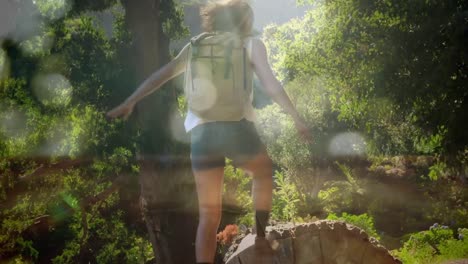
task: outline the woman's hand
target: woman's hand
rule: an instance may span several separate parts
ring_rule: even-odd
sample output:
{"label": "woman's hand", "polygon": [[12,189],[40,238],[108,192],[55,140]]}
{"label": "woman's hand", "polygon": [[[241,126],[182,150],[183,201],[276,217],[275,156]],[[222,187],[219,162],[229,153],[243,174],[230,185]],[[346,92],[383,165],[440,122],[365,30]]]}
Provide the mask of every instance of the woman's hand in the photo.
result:
{"label": "woman's hand", "polygon": [[132,112],[135,105],[134,103],[125,102],[113,109],[108,112],[107,112],[106,116],[110,118],[116,118],[121,117],[125,120],[129,117]]}
{"label": "woman's hand", "polygon": [[297,119],[294,119],[295,126],[299,135],[302,140],[308,143],[312,143],[313,141],[313,139],[309,129],[303,120],[299,118],[295,118]]}

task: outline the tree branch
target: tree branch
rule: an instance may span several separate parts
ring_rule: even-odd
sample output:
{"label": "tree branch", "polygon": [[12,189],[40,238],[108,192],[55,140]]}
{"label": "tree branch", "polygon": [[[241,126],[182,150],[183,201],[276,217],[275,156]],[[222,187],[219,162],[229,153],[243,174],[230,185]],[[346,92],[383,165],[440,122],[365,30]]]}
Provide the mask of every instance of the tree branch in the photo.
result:
{"label": "tree branch", "polygon": [[32,173],[20,175],[19,178],[20,181],[25,181],[34,177],[35,178],[43,176],[51,173],[58,170],[69,169],[77,166],[81,166],[89,164],[94,160],[90,158],[83,158],[81,159],[65,159],[55,163],[48,164],[45,162],[39,165]]}
{"label": "tree branch", "polygon": [[[101,202],[108,198],[109,196],[119,190],[123,183],[124,175],[120,175],[112,182],[111,186],[106,189],[100,193],[96,195],[90,197],[84,198],[80,204],[80,209],[70,208],[67,212],[69,214],[78,210],[82,210],[81,211],[83,215],[82,220],[84,230],[83,235],[82,242],[84,241],[88,231],[87,223],[85,217],[87,209],[99,202]],[[53,219],[53,215],[47,214],[35,217],[33,224],[26,228],[23,233],[30,231],[41,225],[46,225],[48,230],[51,226],[55,226],[57,223]]]}

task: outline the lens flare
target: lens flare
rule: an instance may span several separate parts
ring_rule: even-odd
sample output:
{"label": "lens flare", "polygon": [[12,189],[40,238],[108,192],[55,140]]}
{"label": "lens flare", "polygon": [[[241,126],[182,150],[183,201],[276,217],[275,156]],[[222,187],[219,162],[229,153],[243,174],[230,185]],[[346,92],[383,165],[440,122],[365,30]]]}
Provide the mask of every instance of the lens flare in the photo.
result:
{"label": "lens flare", "polygon": [[72,143],[71,139],[67,134],[71,127],[70,122],[65,120],[59,120],[52,124],[48,132],[47,130],[47,135],[45,140],[40,146],[37,152],[38,155],[46,157],[55,156],[68,156],[72,148],[71,143]]}
{"label": "lens flare", "polygon": [[55,156],[66,156],[67,153],[68,155],[68,148],[67,150],[63,143],[64,139],[63,135],[55,135],[55,136],[48,138],[41,146],[38,152],[39,157],[40,156],[46,157]]}
{"label": "lens flare", "polygon": [[71,100],[72,90],[73,90],[69,81],[63,76],[59,74],[39,74],[34,78],[33,83],[33,90],[36,96],[44,105],[49,106],[65,106],[69,104]]}
{"label": "lens flare", "polygon": [[23,136],[27,129],[27,119],[26,114],[22,112],[17,110],[9,110],[11,111],[1,112],[0,115],[0,130],[8,137],[13,138],[17,138]]}
{"label": "lens flare", "polygon": [[10,63],[6,53],[3,49],[0,49],[0,81],[4,80],[4,79],[8,78],[10,71]]}
{"label": "lens flare", "polygon": [[26,54],[31,56],[38,55],[48,52],[51,48],[53,44],[54,40],[51,36],[43,34],[44,35],[38,36],[34,36],[31,38],[22,42],[20,45],[21,50]]}
{"label": "lens flare", "polygon": [[365,154],[366,147],[366,143],[363,137],[359,133],[351,132],[342,133],[335,136],[330,142],[328,149],[329,154],[333,156],[359,156]]}

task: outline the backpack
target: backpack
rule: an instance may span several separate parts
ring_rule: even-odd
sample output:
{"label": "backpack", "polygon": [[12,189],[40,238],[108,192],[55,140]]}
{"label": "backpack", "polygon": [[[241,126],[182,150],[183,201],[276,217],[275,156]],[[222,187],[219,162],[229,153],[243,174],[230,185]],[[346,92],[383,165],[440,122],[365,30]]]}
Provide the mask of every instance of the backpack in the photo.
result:
{"label": "backpack", "polygon": [[240,121],[243,117],[247,104],[251,104],[253,70],[246,50],[245,43],[238,35],[228,32],[221,33],[203,33],[191,40],[185,82],[185,93],[188,104],[188,109],[202,119],[214,121]]}

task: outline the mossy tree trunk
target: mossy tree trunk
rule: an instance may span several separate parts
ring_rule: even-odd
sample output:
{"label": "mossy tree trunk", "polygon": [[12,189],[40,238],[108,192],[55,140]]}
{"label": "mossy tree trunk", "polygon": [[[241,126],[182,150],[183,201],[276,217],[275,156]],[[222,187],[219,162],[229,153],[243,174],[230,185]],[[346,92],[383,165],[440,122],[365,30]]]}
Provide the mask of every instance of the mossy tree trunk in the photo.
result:
{"label": "mossy tree trunk", "polygon": [[[196,201],[187,148],[176,142],[171,135],[170,126],[171,111],[175,111],[176,101],[173,85],[169,84],[162,89],[147,97],[137,105],[134,117],[140,131],[139,153],[137,155],[140,164],[141,206],[157,263],[169,264],[174,263],[194,263],[194,242],[196,223]],[[161,0],[121,0],[126,12],[125,20],[132,37],[133,47],[128,60],[134,68],[137,83],[140,83],[151,74],[169,61],[169,38],[163,30],[164,19],[162,15],[166,8],[171,6]]]}

